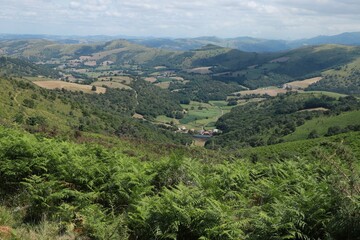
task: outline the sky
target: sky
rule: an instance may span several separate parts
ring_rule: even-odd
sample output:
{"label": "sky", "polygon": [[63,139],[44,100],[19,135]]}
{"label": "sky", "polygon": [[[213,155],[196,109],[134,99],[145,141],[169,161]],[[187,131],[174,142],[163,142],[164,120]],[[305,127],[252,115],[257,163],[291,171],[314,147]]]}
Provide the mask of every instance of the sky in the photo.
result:
{"label": "sky", "polygon": [[360,0],[354,0],[243,0],[0,0],[0,33],[21,34],[81,35],[113,35],[167,37],[180,38],[185,37],[216,36],[224,38],[246,36],[271,39],[284,39],[289,40],[307,38],[322,35],[333,35],[345,32],[355,32],[360,31]]}

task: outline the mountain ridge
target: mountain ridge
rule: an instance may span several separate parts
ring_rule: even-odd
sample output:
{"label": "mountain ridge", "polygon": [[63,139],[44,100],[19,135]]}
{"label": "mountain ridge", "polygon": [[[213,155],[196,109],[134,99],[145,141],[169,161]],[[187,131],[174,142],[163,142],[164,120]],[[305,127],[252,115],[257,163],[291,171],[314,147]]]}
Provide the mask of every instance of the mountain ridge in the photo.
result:
{"label": "mountain ridge", "polygon": [[191,50],[199,48],[207,44],[213,44],[225,47],[233,48],[245,51],[266,52],[284,51],[308,45],[334,44],[353,45],[360,45],[360,32],[345,32],[340,34],[330,35],[321,35],[309,38],[291,40],[277,39],[259,38],[248,36],[241,36],[229,38],[223,38],[215,36],[203,36],[191,38],[151,37],[140,37],[121,35],[110,36],[106,35],[97,35],[81,36],[71,35],[67,36],[40,34],[0,34],[0,40],[29,39],[45,39],[55,41],[59,43],[91,43],[105,41],[110,41],[118,39],[123,39],[149,47],[173,50]]}

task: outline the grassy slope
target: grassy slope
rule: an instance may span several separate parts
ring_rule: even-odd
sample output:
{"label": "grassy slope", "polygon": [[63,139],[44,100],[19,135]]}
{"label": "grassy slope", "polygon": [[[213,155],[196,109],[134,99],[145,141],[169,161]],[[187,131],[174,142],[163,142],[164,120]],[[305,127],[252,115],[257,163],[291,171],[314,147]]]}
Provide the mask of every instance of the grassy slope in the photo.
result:
{"label": "grassy slope", "polygon": [[[336,100],[321,94],[305,94],[293,93],[291,94],[283,95],[257,103],[248,104],[234,108],[230,113],[226,114],[218,120],[216,124],[218,128],[224,131],[224,133],[211,139],[208,143],[208,147],[213,148],[219,146],[231,148],[248,145],[253,146],[257,146],[273,144],[283,141],[293,141],[307,138],[310,133],[315,129],[320,136],[324,136],[327,132],[329,127],[339,127],[343,129],[349,125],[359,125],[359,111],[355,111],[359,107],[359,103],[355,98],[349,97]],[[329,112],[315,111],[310,111],[318,107],[324,107],[330,109]],[[352,99],[350,104],[352,108],[346,103],[346,99]],[[351,110],[356,112],[347,112]]]}
{"label": "grassy slope", "polygon": [[360,57],[358,57],[349,63],[323,72],[324,77],[321,81],[310,86],[309,90],[323,90],[336,92],[356,95],[360,97],[360,80],[359,76],[360,72]]}
{"label": "grassy slope", "polygon": [[180,106],[188,112],[183,118],[179,120],[170,118],[163,116],[156,117],[156,121],[164,123],[168,123],[172,122],[179,126],[184,126],[188,129],[193,129],[198,130],[210,128],[215,128],[215,123],[218,119],[220,117],[224,114],[230,111],[233,106],[227,106],[227,101],[211,101],[208,103],[203,103],[192,101],[187,105],[184,104]]}
{"label": "grassy slope", "polygon": [[284,137],[284,141],[292,141],[306,139],[308,135],[312,130],[316,130],[319,135],[322,136],[326,134],[329,127],[338,126],[343,128],[349,125],[359,124],[360,116],[360,111],[353,111],[351,112],[346,112],[339,115],[331,116],[322,116],[305,122],[305,124],[300,126],[296,128],[296,131]]}
{"label": "grassy slope", "polygon": [[[18,114],[23,115],[23,121],[30,117],[40,116],[46,118],[49,127],[55,127],[60,130],[67,131],[71,129],[71,127],[79,124],[77,117],[83,116],[80,110],[72,109],[70,104],[66,104],[59,99],[51,100],[45,98],[40,93],[41,89],[32,85],[32,88],[24,89],[10,83],[11,81],[0,78],[0,82],[1,86],[0,91],[0,101],[2,105],[0,109],[0,114],[3,121],[10,123],[15,119]],[[30,99],[34,101],[36,107],[32,108],[24,106],[24,99]],[[68,115],[72,111],[72,116]],[[33,99],[35,95],[37,99]]]}
{"label": "grassy slope", "polygon": [[244,157],[250,157],[250,159],[252,155],[257,155],[261,160],[278,159],[283,157],[285,158],[294,157],[303,157],[310,154],[314,147],[319,145],[323,142],[341,142],[345,145],[350,147],[357,158],[360,158],[360,146],[359,142],[360,136],[360,132],[349,132],[347,133],[341,134],[329,137],[322,137],[314,139],[300,139],[296,141],[282,143],[273,145],[250,148],[239,150],[237,154]]}

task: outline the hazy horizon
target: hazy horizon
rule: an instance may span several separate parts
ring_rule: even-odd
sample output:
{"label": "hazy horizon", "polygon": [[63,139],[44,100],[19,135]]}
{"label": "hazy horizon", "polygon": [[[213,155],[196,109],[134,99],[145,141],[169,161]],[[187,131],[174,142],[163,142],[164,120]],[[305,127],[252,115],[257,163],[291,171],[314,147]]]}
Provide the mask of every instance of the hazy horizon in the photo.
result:
{"label": "hazy horizon", "polygon": [[321,35],[334,35],[346,32],[360,32],[360,2],[353,0],[336,1],[332,0],[305,0],[301,1],[269,0],[250,1],[246,0],[210,0],[206,1],[194,0],[130,0],[117,1],[113,0],[66,0],[62,1],[48,0],[18,0],[8,1],[0,0],[2,4],[0,11],[0,31],[4,34],[56,35],[61,36],[93,36],[100,35],[113,36],[187,38],[206,36],[214,36],[222,38],[230,38],[247,36],[256,38],[292,40],[315,37]]}

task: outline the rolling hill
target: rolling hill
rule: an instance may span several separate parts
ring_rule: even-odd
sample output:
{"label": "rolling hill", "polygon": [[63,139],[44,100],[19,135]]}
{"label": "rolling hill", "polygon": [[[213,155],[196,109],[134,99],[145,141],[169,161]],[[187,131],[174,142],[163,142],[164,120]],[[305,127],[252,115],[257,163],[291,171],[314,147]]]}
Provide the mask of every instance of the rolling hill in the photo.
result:
{"label": "rolling hill", "polygon": [[[90,44],[62,44],[41,40],[1,42],[1,52],[20,58],[4,57],[0,70],[4,75],[0,80],[0,239],[40,239],[180,239],[250,239],[358,239],[360,234],[359,198],[360,194],[359,158],[360,154],[359,99],[352,96],[333,97],[319,93],[290,93],[249,101],[245,100],[241,106],[226,106],[227,102],[194,103],[186,99],[179,105],[180,97],[198,98],[203,101],[226,97],[231,91],[242,87],[238,83],[254,86],[280,83],[318,74],[349,78],[348,71],[357,75],[358,48],[332,45],[309,47],[273,54],[250,53],[209,44],[197,50],[180,52],[146,48],[122,40]],[[49,90],[38,87],[28,80],[40,75],[50,76],[54,69],[70,73],[78,71],[108,83],[117,78],[129,88],[107,88],[103,94],[88,94],[81,91]],[[192,114],[178,121],[184,124],[196,119],[212,121],[225,111],[231,111],[219,118],[216,125],[223,133],[212,138],[205,149],[189,146],[192,140],[188,134],[175,132],[175,126],[151,124],[151,120],[164,115],[175,116],[185,114],[181,107],[186,107]],[[171,81],[169,89],[162,89],[141,78],[145,76],[160,76],[166,82],[173,74],[184,75],[183,81],[176,85]],[[96,62],[113,61],[111,66],[85,66],[79,58]],[[130,69],[138,75],[117,75],[125,69]],[[212,107],[212,115],[202,112],[207,107]],[[134,113],[140,114],[146,119],[133,119]],[[43,62],[36,65],[28,60]],[[80,64],[70,66],[71,61]]]}
{"label": "rolling hill", "polygon": [[[332,91],[349,94],[359,94],[357,79],[357,62],[360,57],[360,47],[339,45],[330,45],[308,46],[285,52],[271,53],[262,53],[246,52],[229,48],[225,48],[210,44],[206,45],[199,49],[187,51],[173,51],[146,47],[123,40],[86,44],[61,44],[45,40],[9,40],[0,42],[0,48],[4,55],[8,56],[25,58],[48,66],[76,70],[81,68],[98,70],[100,66],[109,62],[113,64],[107,69],[134,69],[131,73],[146,77],[150,74],[157,72],[156,68],[163,67],[180,75],[184,78],[194,78],[188,75],[199,75],[192,69],[199,68],[205,68],[209,70],[205,74],[209,79],[226,83],[233,82],[252,89],[270,86],[280,86],[285,83],[312,77],[323,76],[323,80],[316,84],[313,90]],[[349,65],[347,73],[337,75],[339,68],[345,69]],[[205,41],[215,40],[212,38],[201,38]]]}
{"label": "rolling hill", "polygon": [[311,94],[287,93],[265,101],[251,103],[233,108],[230,113],[224,115],[216,122],[216,127],[224,132],[222,135],[216,136],[207,142],[207,147],[212,148],[224,147],[234,149],[241,147],[253,147],[277,144],[286,141],[302,140],[308,138],[316,138],[324,136],[329,136],[349,131],[360,131],[360,126],[358,121],[360,105],[360,101],[354,97],[341,97],[338,99],[319,94]]}
{"label": "rolling hill", "polygon": [[285,40],[263,39],[251,37],[222,38],[214,37],[183,38],[176,39],[162,38],[150,38],[130,39],[128,40],[148,47],[151,47],[172,50],[180,50],[180,51],[197,49],[208,44],[212,44],[224,47],[236,49],[248,52],[256,52],[260,53],[265,52],[271,52],[286,51],[305,46],[309,46],[329,44],[350,45],[356,46],[360,45],[360,32],[349,32],[347,33],[343,33],[331,36],[319,36],[307,39],[291,40]]}
{"label": "rolling hill", "polygon": [[[25,78],[4,77],[0,77],[0,99],[1,105],[0,114],[1,124],[9,126],[18,126],[26,129],[31,132],[38,132],[48,136],[61,136],[81,139],[83,135],[94,133],[131,139],[148,140],[152,139],[155,142],[166,142],[170,143],[179,141],[185,144],[191,142],[189,137],[180,135],[176,135],[172,132],[152,124],[146,121],[133,119],[132,116],[136,111],[142,111],[144,104],[151,106],[153,100],[147,101],[144,95],[137,96],[133,90],[115,89],[109,89],[103,94],[87,94],[80,91],[67,91],[63,89],[51,90],[44,89],[37,86]],[[160,104],[154,105],[150,114],[156,116],[168,111],[177,110],[182,108],[169,100]],[[156,107],[161,107],[160,113],[156,112]],[[157,92],[160,97],[161,89]]]}

